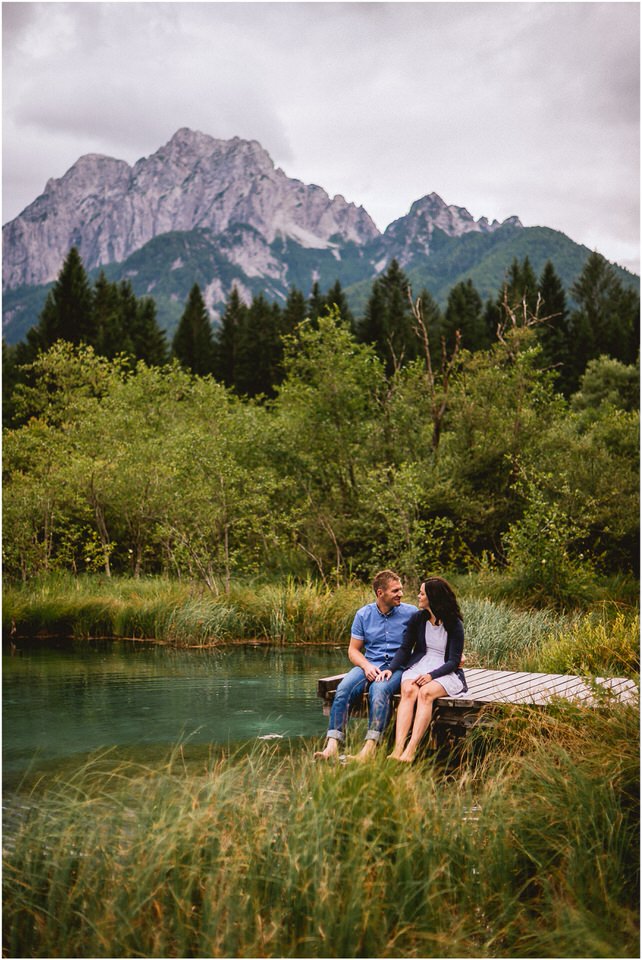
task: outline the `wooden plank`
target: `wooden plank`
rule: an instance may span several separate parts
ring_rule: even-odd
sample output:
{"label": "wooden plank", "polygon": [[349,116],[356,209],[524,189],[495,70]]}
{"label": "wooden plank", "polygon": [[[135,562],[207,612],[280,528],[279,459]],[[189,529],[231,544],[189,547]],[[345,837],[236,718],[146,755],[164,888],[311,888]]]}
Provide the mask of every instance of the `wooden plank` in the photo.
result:
{"label": "wooden plank", "polygon": [[325,698],[327,694],[331,692],[333,693],[341,680],[345,675],[345,673],[340,674],[324,678],[320,678],[317,682],[317,697]]}
{"label": "wooden plank", "polygon": [[[600,702],[593,687],[593,683],[612,693],[618,702],[631,702],[637,697],[638,691],[634,681],[627,678],[596,678],[591,683],[579,676],[511,671],[499,671],[476,668],[465,671],[469,690],[458,697],[446,697],[436,701],[436,705],[447,702],[450,707],[478,708],[491,703],[501,703],[545,705],[556,697],[593,706]],[[318,680],[317,690],[318,696],[327,701],[331,700],[340,681],[345,674],[339,674]]]}

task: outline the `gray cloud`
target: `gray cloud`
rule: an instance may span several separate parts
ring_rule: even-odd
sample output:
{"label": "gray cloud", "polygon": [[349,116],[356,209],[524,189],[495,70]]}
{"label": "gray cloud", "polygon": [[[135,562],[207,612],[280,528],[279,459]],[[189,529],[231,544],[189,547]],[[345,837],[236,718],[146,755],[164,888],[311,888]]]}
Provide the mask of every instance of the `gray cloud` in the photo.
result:
{"label": "gray cloud", "polygon": [[259,140],[287,173],[364,205],[380,228],[406,213],[412,201],[433,190],[477,216],[501,219],[516,213],[528,224],[547,224],[639,271],[639,7],[634,3],[144,3],[3,3],[4,81],[4,221],[13,217],[39,194],[49,176],[61,176],[82,153],[101,152],[132,162],[156,150],[182,125],[219,137],[239,136]]}

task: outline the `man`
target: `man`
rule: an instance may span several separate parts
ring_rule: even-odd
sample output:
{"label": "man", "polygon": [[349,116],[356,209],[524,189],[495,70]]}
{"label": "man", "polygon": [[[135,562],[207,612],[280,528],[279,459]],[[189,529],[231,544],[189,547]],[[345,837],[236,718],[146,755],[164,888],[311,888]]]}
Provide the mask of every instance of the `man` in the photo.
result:
{"label": "man", "polygon": [[369,723],[364,745],[356,759],[364,760],[374,754],[390,716],[391,699],[400,689],[402,670],[397,670],[388,679],[382,675],[399,648],[408,620],[418,610],[415,606],[401,602],[403,590],[399,576],[391,570],[383,570],[375,576],[372,586],[377,600],[360,608],[354,617],[347,657],[354,666],[346,675],[337,688],[331,709],[325,750],[315,753],[315,757],[326,759],[338,757],[339,745],[343,741],[350,706],[368,689],[369,703]]}

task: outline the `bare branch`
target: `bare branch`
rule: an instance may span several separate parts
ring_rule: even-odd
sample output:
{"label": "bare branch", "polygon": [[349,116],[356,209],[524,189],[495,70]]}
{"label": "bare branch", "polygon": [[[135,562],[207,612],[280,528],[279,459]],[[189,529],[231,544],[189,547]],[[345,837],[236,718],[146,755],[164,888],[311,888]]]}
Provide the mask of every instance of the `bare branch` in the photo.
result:
{"label": "bare branch", "polygon": [[455,333],[455,345],[449,356],[445,340],[441,338],[441,351],[440,382],[437,383],[433,367],[429,336],[422,309],[421,299],[413,300],[410,286],[408,294],[412,312],[415,323],[414,328],[416,334],[422,345],[433,427],[432,444],[433,449],[436,455],[439,446],[442,423],[447,407],[450,377],[456,362],[461,346],[461,334],[458,329]]}

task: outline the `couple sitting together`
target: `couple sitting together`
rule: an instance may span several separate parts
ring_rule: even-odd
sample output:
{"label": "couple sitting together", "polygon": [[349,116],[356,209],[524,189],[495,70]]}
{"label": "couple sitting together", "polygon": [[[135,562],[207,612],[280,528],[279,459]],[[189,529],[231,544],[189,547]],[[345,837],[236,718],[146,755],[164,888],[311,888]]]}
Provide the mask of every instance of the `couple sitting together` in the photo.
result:
{"label": "couple sitting together", "polygon": [[418,608],[401,601],[403,590],[399,576],[388,569],[376,574],[373,584],[376,601],[359,608],[352,624],[348,658],[354,666],[339,683],[332,705],[325,749],[314,756],[326,760],[338,756],[339,744],[343,741],[350,707],[368,690],[369,704],[369,723],[364,746],[356,758],[365,760],[375,752],[391,713],[391,698],[401,691],[396,723],[395,746],[389,757],[411,763],[431,720],[434,700],[440,697],[456,696],[468,690],[461,666],[464,640],[463,619],[453,589],[441,577],[431,577],[421,584],[418,596]]}

